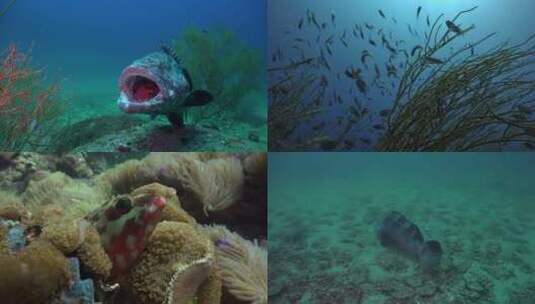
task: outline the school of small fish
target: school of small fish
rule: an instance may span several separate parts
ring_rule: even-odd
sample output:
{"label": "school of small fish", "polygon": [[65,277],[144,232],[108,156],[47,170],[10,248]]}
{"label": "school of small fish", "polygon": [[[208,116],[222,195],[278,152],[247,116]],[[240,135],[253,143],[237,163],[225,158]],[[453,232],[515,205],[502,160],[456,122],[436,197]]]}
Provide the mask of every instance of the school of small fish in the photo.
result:
{"label": "school of small fish", "polygon": [[[398,20],[382,9],[376,10],[382,21],[378,25],[365,22],[352,24],[349,28],[344,28],[341,23],[337,24],[337,15],[333,10],[326,16],[321,16],[312,10],[307,8],[306,14],[285,32],[292,46],[283,50],[279,47],[271,56],[272,64],[287,63],[294,65],[305,62],[320,75],[320,88],[323,92],[332,91],[332,98],[327,97],[325,102],[330,106],[347,106],[348,117],[338,116],[334,124],[350,129],[352,124],[357,124],[371,110],[365,105],[373,99],[367,95],[373,86],[383,96],[393,96],[396,92],[397,84],[405,69],[410,63],[419,58],[430,67],[445,64],[442,59],[426,55],[425,40],[410,47],[410,41],[395,38],[393,30],[399,30]],[[431,27],[430,16],[426,15],[425,24],[416,26],[406,23],[412,41],[422,41],[422,28],[426,41]],[[385,132],[386,119],[391,113],[390,108],[378,111],[377,119],[368,118],[369,132]],[[351,148],[359,144],[370,145],[372,141],[365,136],[355,142],[346,139],[343,144],[345,148]],[[336,53],[340,51],[355,54],[355,59],[346,63],[345,67],[341,67],[338,59],[342,56]],[[445,24],[449,33],[462,34],[462,29],[449,19]],[[329,123],[321,121],[312,125],[312,131],[321,131],[330,128]],[[351,82],[346,95],[340,81],[345,78]],[[420,23],[420,17],[424,10],[420,5],[416,11],[416,22]],[[332,140],[327,139],[326,148],[332,148]],[[319,105],[324,101],[317,99],[314,104]],[[388,58],[387,62],[377,62],[383,58]],[[362,103],[362,98],[368,102]]]}

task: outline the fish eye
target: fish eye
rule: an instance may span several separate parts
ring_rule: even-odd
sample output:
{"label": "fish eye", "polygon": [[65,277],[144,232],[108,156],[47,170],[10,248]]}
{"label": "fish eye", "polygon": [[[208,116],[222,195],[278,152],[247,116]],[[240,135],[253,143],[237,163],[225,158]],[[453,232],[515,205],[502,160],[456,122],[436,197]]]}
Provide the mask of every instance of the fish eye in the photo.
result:
{"label": "fish eye", "polygon": [[132,201],[127,197],[120,197],[115,204],[115,208],[122,214],[127,213],[132,207]]}

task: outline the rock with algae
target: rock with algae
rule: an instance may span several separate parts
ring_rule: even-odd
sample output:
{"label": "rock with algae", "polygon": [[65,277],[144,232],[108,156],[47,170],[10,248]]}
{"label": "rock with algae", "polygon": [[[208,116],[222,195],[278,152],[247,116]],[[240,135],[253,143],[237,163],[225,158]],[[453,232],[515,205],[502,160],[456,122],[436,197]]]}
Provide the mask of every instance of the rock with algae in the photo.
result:
{"label": "rock with algae", "polygon": [[43,160],[43,156],[33,153],[26,152],[22,153],[2,153],[0,156],[0,168],[2,169],[2,173],[0,176],[0,189],[8,189],[12,191],[18,192],[23,190],[28,179],[33,173],[46,167]]}

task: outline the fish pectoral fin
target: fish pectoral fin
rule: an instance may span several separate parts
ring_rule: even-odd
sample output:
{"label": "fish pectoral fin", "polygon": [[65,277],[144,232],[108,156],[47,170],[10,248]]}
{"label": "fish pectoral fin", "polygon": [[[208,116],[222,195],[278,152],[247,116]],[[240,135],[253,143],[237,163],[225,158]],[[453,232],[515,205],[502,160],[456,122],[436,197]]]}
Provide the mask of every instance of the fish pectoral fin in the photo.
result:
{"label": "fish pectoral fin", "polygon": [[182,106],[189,107],[203,106],[213,101],[213,95],[207,91],[203,90],[194,90],[187,96]]}

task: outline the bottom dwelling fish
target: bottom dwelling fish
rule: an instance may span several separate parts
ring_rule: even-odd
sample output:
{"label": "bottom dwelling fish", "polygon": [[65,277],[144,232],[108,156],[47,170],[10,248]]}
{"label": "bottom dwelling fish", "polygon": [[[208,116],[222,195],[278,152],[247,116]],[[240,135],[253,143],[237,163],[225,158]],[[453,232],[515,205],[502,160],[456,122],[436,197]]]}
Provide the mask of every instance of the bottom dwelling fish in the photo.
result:
{"label": "bottom dwelling fish", "polygon": [[121,110],[127,113],[146,113],[154,117],[158,115],[165,115],[174,127],[184,127],[183,114],[186,108],[205,105],[213,100],[213,96],[205,90],[194,90],[190,74],[182,65],[176,54],[168,47],[164,45],[162,51],[153,53],[133,62],[130,66],[124,69],[119,79],[120,93],[118,105]]}
{"label": "bottom dwelling fish", "polygon": [[442,251],[440,243],[434,240],[425,241],[418,227],[407,219],[403,214],[395,211],[390,211],[384,219],[378,231],[378,237],[382,246],[396,250],[409,257],[418,261],[425,271],[429,271],[436,270],[439,266],[441,261]]}
{"label": "bottom dwelling fish", "polygon": [[162,211],[166,204],[165,198],[158,196],[148,196],[141,199],[137,197],[134,199],[127,195],[123,195],[117,197],[88,217],[89,220],[95,224],[96,228],[100,235],[102,244],[113,265],[111,275],[112,278],[116,278],[123,274],[135,263],[145,247],[146,242],[156,226],[161,220]]}

